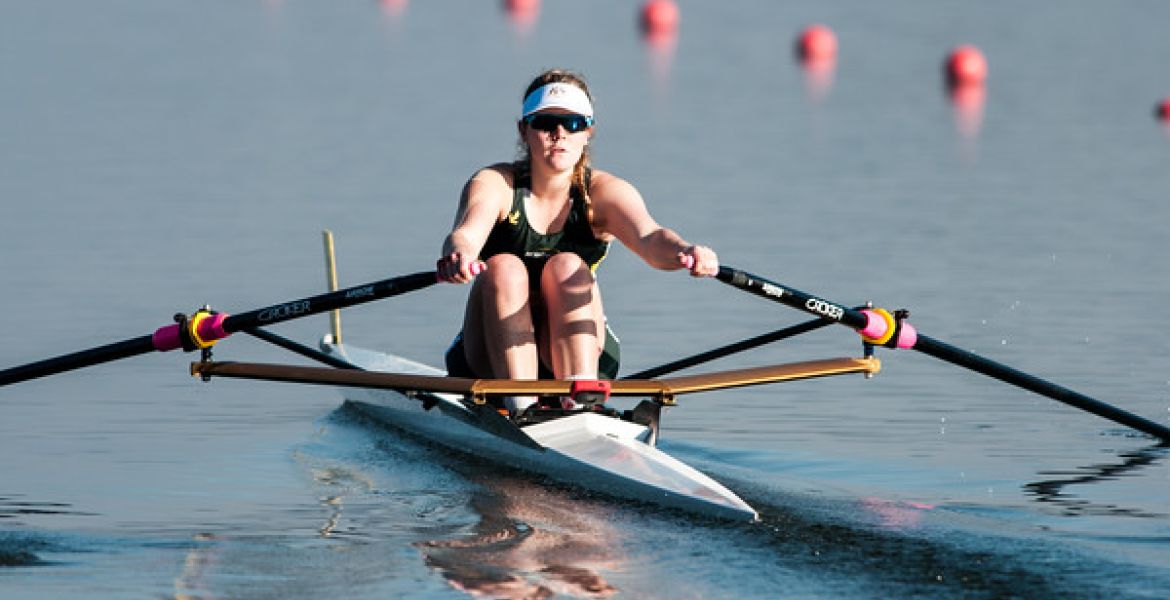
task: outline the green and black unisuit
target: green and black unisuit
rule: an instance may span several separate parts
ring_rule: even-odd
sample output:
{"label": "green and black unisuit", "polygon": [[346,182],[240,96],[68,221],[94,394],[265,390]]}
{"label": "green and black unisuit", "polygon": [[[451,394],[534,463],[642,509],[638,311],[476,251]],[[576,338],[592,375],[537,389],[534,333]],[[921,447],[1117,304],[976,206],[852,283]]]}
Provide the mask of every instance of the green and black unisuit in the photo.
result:
{"label": "green and black unisuit", "polygon": [[[541,234],[530,227],[525,208],[525,198],[529,195],[530,180],[524,166],[517,165],[515,178],[513,201],[507,217],[494,226],[480,254],[481,259],[485,260],[498,254],[509,253],[518,256],[528,269],[531,289],[539,289],[540,274],[549,257],[560,252],[574,252],[594,271],[608,254],[609,243],[595,238],[586,214],[584,198],[575,186],[571,192],[572,205],[564,226],[560,232]],[[620,363],[620,344],[606,323],[604,349],[599,358],[599,376],[606,379],[616,378]],[[464,355],[462,332],[455,339],[445,355],[449,376],[468,377],[482,377],[470,368]],[[551,370],[542,363],[540,367],[540,378],[554,378]],[[590,174],[587,170],[585,180],[588,186]]]}
{"label": "green and black unisuit", "polygon": [[[570,212],[561,231],[543,234],[536,231],[531,227],[526,215],[525,200],[530,193],[530,180],[527,174],[517,169],[514,186],[513,201],[507,217],[493,228],[479,256],[483,260],[504,252],[514,254],[524,261],[534,282],[538,282],[542,268],[549,257],[560,252],[574,252],[594,271],[606,256],[610,243],[595,239],[585,211],[585,201],[577,187],[572,187]],[[584,181],[589,185],[590,175],[588,171]]]}

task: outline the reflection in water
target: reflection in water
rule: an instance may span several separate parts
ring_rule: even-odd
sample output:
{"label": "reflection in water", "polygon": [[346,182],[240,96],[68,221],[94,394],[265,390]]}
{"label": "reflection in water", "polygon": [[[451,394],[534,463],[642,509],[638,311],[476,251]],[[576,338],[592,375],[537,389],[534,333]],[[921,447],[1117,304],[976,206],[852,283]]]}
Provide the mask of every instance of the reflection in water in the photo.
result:
{"label": "reflection in water", "polygon": [[978,141],[983,122],[984,108],[986,97],[986,89],[982,83],[957,83],[946,85],[946,92],[951,105],[955,128],[959,135],[961,158],[969,164],[975,163],[978,156]]}
{"label": "reflection in water", "polygon": [[1067,487],[1074,485],[1089,484],[1117,479],[1124,476],[1132,476],[1140,469],[1153,464],[1170,454],[1170,449],[1163,445],[1158,445],[1131,452],[1124,452],[1118,455],[1122,462],[1115,464],[1104,464],[1092,465],[1072,471],[1054,471],[1040,472],[1039,475],[1052,476],[1065,476],[1058,479],[1049,479],[1027,484],[1023,488],[1028,495],[1034,496],[1037,502],[1048,503],[1060,508],[1065,516],[1121,516],[1162,518],[1167,515],[1153,513],[1140,509],[1127,508],[1108,503],[1098,504],[1065,492]]}
{"label": "reflection in water", "polygon": [[[364,493],[368,493],[375,489],[373,481],[367,476],[359,472],[337,465],[309,467],[312,477],[316,483],[329,489],[338,490],[359,490]],[[344,508],[344,493],[330,493],[320,497],[318,501],[327,516],[325,523],[317,529],[322,538],[331,536],[341,520]],[[302,458],[298,452],[298,459]]]}
{"label": "reflection in water", "polygon": [[182,572],[174,579],[174,600],[213,600],[218,597],[210,589],[206,582],[207,576],[215,562],[216,556],[216,539],[214,535],[201,533],[195,536],[195,544],[185,558]]}
{"label": "reflection in water", "polygon": [[516,34],[521,37],[527,37],[534,28],[539,16],[541,0],[503,0],[503,7]]}
{"label": "reflection in water", "polygon": [[[9,567],[24,567],[43,564],[43,560],[34,552],[42,550],[46,545],[42,540],[18,535],[6,531],[0,531],[0,568]],[[0,501],[5,500],[0,497]]]}
{"label": "reflection in water", "polygon": [[915,502],[888,500],[875,497],[867,497],[860,500],[860,506],[869,513],[879,518],[880,527],[901,532],[920,528],[923,512],[935,509],[933,505]]}
{"label": "reflection in water", "polygon": [[319,502],[322,507],[326,509],[328,516],[324,524],[317,530],[322,537],[330,537],[340,522],[343,511],[343,496],[328,496],[323,498]]}
{"label": "reflection in water", "polygon": [[963,138],[971,140],[977,138],[982,126],[984,105],[986,100],[986,88],[980,84],[956,84],[948,87],[948,93],[952,106],[956,129]]}
{"label": "reflection in water", "polygon": [[659,96],[664,96],[668,93],[673,65],[678,39],[677,30],[648,30],[643,33],[643,40],[649,64],[652,79]]}
{"label": "reflection in water", "polygon": [[835,56],[808,58],[799,60],[804,74],[806,93],[809,100],[814,105],[822,103],[832,88],[836,65]]}
{"label": "reflection in water", "polygon": [[379,3],[385,16],[395,22],[397,22],[402,18],[408,7],[409,0],[379,0]]}
{"label": "reflection in water", "polygon": [[0,519],[17,518],[25,516],[40,515],[64,515],[93,516],[96,514],[72,510],[70,504],[55,502],[26,501],[18,500],[13,497],[0,497]]}
{"label": "reflection in water", "polygon": [[473,595],[495,598],[545,598],[557,595],[591,598],[608,597],[618,592],[598,571],[602,569],[615,569],[621,563],[616,534],[606,526],[606,518],[597,505],[574,500],[563,491],[505,474],[494,473],[489,477],[474,477],[484,488],[473,496],[471,505],[481,518],[468,537],[416,542],[427,564],[441,573],[453,587]]}
{"label": "reflection in water", "polygon": [[[19,527],[26,524],[25,519],[43,516],[98,516],[92,513],[73,510],[71,504],[58,502],[30,501],[17,498],[18,494],[13,496],[0,496],[0,524]],[[0,529],[0,567],[15,567],[45,564],[37,553],[44,547],[43,543],[17,536],[13,536]]]}

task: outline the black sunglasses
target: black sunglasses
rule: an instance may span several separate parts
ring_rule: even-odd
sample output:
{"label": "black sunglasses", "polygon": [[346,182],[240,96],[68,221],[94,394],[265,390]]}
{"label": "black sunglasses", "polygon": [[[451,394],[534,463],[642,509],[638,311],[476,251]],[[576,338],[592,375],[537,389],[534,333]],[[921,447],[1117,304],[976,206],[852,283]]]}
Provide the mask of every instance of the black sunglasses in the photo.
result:
{"label": "black sunglasses", "polygon": [[543,113],[539,114],[533,114],[523,118],[524,123],[537,130],[552,133],[560,126],[570,133],[575,133],[591,127],[594,123],[593,118],[575,114],[558,114]]}

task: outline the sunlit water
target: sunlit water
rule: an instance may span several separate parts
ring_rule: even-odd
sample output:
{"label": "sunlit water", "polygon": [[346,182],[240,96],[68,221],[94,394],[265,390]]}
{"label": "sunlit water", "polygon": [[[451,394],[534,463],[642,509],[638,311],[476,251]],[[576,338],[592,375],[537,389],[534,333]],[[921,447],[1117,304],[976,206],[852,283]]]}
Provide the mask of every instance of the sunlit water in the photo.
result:
{"label": "sunlit water", "polygon": [[[479,165],[513,156],[518,97],[531,75],[563,64],[586,72],[598,102],[595,163],[636,183],[658,220],[716,248],[725,262],[842,303],[908,308],[921,332],[1057,382],[1163,424],[1170,423],[1170,343],[1159,324],[1170,293],[1164,229],[1170,221],[1170,134],[1150,116],[1154,102],[1168,94],[1164,3],[1075,3],[1056,8],[1008,3],[834,3],[833,7],[683,2],[679,36],[652,44],[639,38],[633,2],[549,3],[527,18],[492,2],[123,2],[9,2],[0,6],[0,268],[1,368],[147,333],[204,303],[234,313],[322,290],[321,228],[336,232],[343,285],[429,268],[466,177]],[[664,418],[661,448],[721,480],[761,512],[759,524],[724,523],[592,495],[446,452],[366,421],[328,388],[190,379],[180,354],[146,356],[0,389],[0,597],[511,597],[751,598],[869,596],[1018,597],[1162,597],[1170,584],[1169,450],[1116,424],[912,352],[880,351],[883,373],[684,397]],[[788,325],[806,317],[719,284],[650,270],[621,248],[600,269],[609,317],[622,339],[626,373]],[[348,341],[436,363],[459,324],[464,288],[444,286],[345,311]],[[991,72],[982,106],[957,108],[942,90],[939,67],[947,49],[965,41],[982,47]],[[718,361],[710,369],[860,353],[856,335],[837,327]],[[791,43],[798,29],[816,20],[834,27],[842,56],[820,84],[793,62]],[[218,359],[301,361],[247,337],[217,345]],[[323,317],[281,325],[278,332],[311,344],[327,327]]]}

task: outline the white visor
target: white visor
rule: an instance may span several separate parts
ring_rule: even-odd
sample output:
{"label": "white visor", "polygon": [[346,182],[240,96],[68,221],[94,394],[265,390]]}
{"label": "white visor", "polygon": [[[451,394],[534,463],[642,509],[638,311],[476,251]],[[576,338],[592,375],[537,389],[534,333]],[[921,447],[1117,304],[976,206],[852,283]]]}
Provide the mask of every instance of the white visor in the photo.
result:
{"label": "white visor", "polygon": [[586,93],[578,87],[569,83],[554,82],[543,86],[535,90],[524,99],[521,118],[526,117],[536,112],[549,108],[561,108],[586,117],[593,118],[593,107]]}

